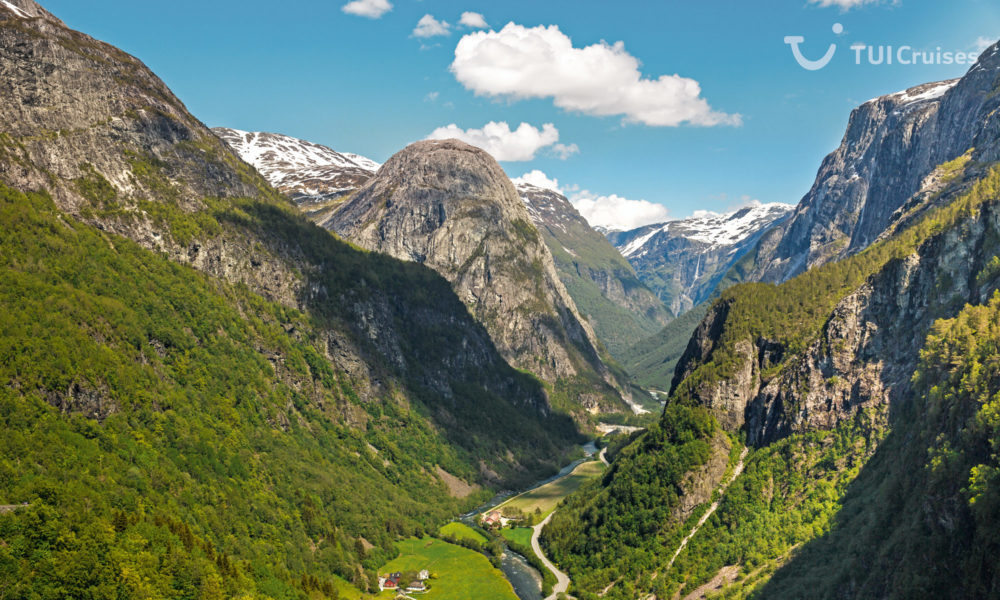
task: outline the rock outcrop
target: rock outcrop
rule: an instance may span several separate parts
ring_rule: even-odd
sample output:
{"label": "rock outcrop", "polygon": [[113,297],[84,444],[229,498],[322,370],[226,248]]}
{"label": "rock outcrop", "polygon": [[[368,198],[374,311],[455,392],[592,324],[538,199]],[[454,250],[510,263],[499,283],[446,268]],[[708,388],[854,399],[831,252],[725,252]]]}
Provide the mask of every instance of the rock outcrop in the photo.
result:
{"label": "rock outcrop", "polygon": [[[983,277],[985,264],[1000,253],[1000,205],[995,201],[985,204],[973,217],[924,243],[915,252],[900,260],[891,261],[861,287],[838,302],[817,339],[796,357],[787,358],[787,348],[770,340],[746,338],[735,343],[737,364],[730,375],[697,388],[694,398],[713,409],[723,426],[730,431],[745,430],[749,445],[764,446],[794,433],[830,429],[862,412],[887,419],[891,405],[906,401],[921,347],[935,319],[949,318],[966,304],[982,304],[998,287],[997,273]],[[692,338],[673,382],[677,386],[713,353],[726,325],[728,305],[723,301],[714,305]],[[768,375],[768,370],[788,358],[788,364],[776,374]]]}

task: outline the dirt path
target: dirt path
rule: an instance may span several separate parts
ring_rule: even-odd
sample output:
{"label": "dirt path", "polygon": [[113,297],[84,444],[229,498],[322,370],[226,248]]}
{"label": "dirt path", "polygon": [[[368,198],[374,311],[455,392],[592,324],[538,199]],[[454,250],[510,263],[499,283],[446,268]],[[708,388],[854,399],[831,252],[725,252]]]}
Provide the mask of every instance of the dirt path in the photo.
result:
{"label": "dirt path", "polygon": [[555,510],[540,523],[534,526],[531,541],[531,545],[534,552],[543,563],[545,567],[555,575],[557,582],[553,587],[552,593],[544,600],[556,600],[559,594],[567,591],[570,581],[569,577],[561,571],[546,557],[541,548],[539,542],[539,538],[543,528],[551,519],[555,512]]}
{"label": "dirt path", "polygon": [[605,448],[602,448],[598,456],[598,457],[603,464],[607,466],[610,464],[607,459],[606,456],[607,451],[607,447],[603,447]]}
{"label": "dirt path", "polygon": [[[719,499],[713,503],[688,534],[680,543],[665,569],[666,572],[671,568],[676,559],[690,540],[718,508]],[[744,468],[744,460],[748,453],[749,449],[745,447],[740,456],[739,461],[729,478],[722,484],[718,490],[720,500],[728,487],[742,472]]]}

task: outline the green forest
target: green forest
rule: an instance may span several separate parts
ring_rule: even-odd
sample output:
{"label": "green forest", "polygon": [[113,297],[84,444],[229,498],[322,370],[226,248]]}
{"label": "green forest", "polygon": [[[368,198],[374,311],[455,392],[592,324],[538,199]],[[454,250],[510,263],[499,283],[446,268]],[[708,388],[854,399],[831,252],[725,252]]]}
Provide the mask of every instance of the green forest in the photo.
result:
{"label": "green forest", "polygon": [[[243,286],[226,284],[58,212],[46,194],[0,188],[0,369],[7,384],[0,389],[0,504],[25,505],[0,515],[0,586],[8,598],[89,598],[121,594],[146,598],[328,598],[347,581],[364,590],[372,587],[376,567],[397,555],[396,540],[424,533],[489,494],[485,489],[459,502],[425,465],[433,465],[475,482],[479,457],[520,452],[515,458],[541,473],[560,451],[538,421],[518,413],[488,391],[454,377],[465,398],[449,407],[462,428],[445,431],[435,425],[433,397],[415,382],[371,402],[360,399],[350,376],[325,359],[326,340],[319,331],[333,316],[305,313],[263,300]],[[264,228],[251,211],[263,211],[272,241],[287,227],[308,251],[341,265],[327,275],[330,289],[392,292],[393,286],[432,292],[448,285],[430,272],[386,259],[372,260],[282,209],[248,201],[233,208],[223,206],[210,218],[221,227]],[[437,344],[451,329],[413,331],[422,344]],[[476,420],[460,413],[475,406]],[[432,352],[429,348],[413,347],[406,353]]]}

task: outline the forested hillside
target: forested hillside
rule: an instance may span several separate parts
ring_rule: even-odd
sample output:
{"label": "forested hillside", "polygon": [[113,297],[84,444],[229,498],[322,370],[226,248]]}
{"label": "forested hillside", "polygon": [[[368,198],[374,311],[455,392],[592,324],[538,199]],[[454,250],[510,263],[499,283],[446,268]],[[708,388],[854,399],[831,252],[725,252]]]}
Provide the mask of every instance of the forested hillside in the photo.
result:
{"label": "forested hillside", "polygon": [[29,0],[17,0],[18,12],[0,5],[0,181],[0,365],[4,383],[0,389],[0,589],[13,598],[105,597],[115,594],[146,598],[298,598],[372,586],[375,569],[396,553],[393,541],[431,528],[501,488],[516,486],[553,471],[580,437],[571,419],[550,409],[542,384],[509,366],[442,277],[418,265],[359,251],[312,224],[204,128],[140,61],[69,28]]}

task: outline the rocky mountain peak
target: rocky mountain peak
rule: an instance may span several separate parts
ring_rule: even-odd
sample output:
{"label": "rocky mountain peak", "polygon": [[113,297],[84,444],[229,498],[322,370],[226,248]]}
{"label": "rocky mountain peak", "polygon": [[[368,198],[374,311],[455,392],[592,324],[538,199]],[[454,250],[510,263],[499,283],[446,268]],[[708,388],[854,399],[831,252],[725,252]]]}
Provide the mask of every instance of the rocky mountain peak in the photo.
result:
{"label": "rocky mountain peak", "polygon": [[764,239],[749,278],[754,280],[783,281],[806,270],[860,251],[872,243],[900,218],[899,210],[917,197],[928,195],[926,185],[936,183],[930,176],[940,166],[969,152],[973,162],[984,163],[1000,159],[1000,121],[995,110],[1000,106],[997,77],[1000,66],[1000,48],[996,44],[983,53],[963,78],[924,84],[870,100],[852,111],[845,135],[839,147],[824,159],[812,188],[801,200],[792,219]]}
{"label": "rocky mountain peak", "polygon": [[371,180],[330,217],[325,226],[362,247],[429,266],[451,281],[456,292],[490,333],[498,348],[512,363],[550,382],[581,377],[591,382],[588,392],[576,393],[571,400],[592,411],[621,407],[619,393],[611,388],[619,386],[602,361],[600,347],[589,324],[582,317],[558,276],[552,257],[512,182],[489,153],[457,140],[417,141],[390,158]]}
{"label": "rocky mountain peak", "polygon": [[38,3],[33,0],[0,0],[0,18],[4,17],[3,11],[11,12],[17,17],[22,19],[37,18],[46,18],[62,23],[56,17],[41,7]]}

